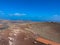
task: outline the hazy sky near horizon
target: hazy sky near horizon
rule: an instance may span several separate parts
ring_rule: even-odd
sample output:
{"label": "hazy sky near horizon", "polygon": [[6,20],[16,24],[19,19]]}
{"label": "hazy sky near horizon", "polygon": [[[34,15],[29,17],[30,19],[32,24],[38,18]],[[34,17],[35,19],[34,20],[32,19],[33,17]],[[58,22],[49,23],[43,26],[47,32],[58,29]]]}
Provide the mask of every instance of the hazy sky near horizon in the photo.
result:
{"label": "hazy sky near horizon", "polygon": [[27,20],[40,21],[60,21],[60,0],[0,0],[0,19],[4,19],[17,20]]}

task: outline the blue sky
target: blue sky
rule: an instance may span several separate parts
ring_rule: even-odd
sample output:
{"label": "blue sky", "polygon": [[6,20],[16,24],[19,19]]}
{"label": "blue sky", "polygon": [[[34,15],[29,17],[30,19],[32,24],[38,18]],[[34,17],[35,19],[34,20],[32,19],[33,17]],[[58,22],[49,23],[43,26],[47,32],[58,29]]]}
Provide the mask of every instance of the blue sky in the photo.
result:
{"label": "blue sky", "polygon": [[60,22],[60,0],[0,0],[0,19],[14,20],[26,20],[39,21],[53,21]]}

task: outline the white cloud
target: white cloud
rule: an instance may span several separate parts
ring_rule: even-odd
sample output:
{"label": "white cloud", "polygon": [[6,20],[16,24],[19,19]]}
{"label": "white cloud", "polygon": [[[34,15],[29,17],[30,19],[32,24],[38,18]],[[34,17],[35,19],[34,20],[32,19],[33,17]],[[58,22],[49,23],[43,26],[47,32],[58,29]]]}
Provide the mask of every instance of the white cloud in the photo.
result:
{"label": "white cloud", "polygon": [[60,22],[60,15],[53,15],[50,20],[56,22],[56,21]]}
{"label": "white cloud", "polygon": [[11,16],[24,16],[28,14],[23,13],[15,13],[13,14],[8,14]]}

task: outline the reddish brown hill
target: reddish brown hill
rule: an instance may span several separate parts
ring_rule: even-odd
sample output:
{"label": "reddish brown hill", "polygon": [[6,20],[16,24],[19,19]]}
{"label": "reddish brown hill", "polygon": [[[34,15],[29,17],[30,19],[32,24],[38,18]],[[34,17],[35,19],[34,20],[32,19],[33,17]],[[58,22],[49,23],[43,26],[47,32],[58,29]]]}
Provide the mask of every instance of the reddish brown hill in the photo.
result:
{"label": "reddish brown hill", "polygon": [[[11,22],[11,21],[2,21],[3,23],[0,23],[0,45],[48,45],[48,44],[51,44],[51,45],[59,45],[60,42],[60,23],[48,23],[48,22],[23,22],[22,23],[18,21],[18,22]],[[46,43],[46,44],[43,44]],[[1,22],[1,21],[0,21]],[[19,22],[19,23],[18,22]],[[39,42],[38,42],[39,41]],[[45,42],[44,41],[45,41]],[[39,43],[40,42],[40,43]]]}

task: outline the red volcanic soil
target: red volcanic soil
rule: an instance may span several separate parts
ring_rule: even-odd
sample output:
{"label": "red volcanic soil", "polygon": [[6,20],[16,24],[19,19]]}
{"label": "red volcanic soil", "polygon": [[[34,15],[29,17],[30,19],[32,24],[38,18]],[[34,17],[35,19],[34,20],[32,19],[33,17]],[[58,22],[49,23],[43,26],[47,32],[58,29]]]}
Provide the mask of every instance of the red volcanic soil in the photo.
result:
{"label": "red volcanic soil", "polygon": [[59,43],[49,40],[48,40],[40,37],[36,39],[37,41],[42,42],[46,44],[53,45],[60,45],[60,43]]}
{"label": "red volcanic soil", "polygon": [[[26,22],[27,23],[22,22],[24,23],[18,22],[19,23],[15,22],[11,22],[7,21],[8,22],[5,21],[5,23],[1,24],[0,27],[0,45],[60,45],[60,23],[34,23],[30,22],[32,23],[28,23]],[[44,38],[41,38],[42,37]],[[3,21],[3,22],[4,22],[4,21]]]}
{"label": "red volcanic soil", "polygon": [[0,45],[47,45],[47,44],[40,42],[34,39],[31,35],[32,34],[30,34],[23,32],[17,32],[19,31],[15,32],[10,30],[4,30],[6,31],[2,31],[0,34]]}

